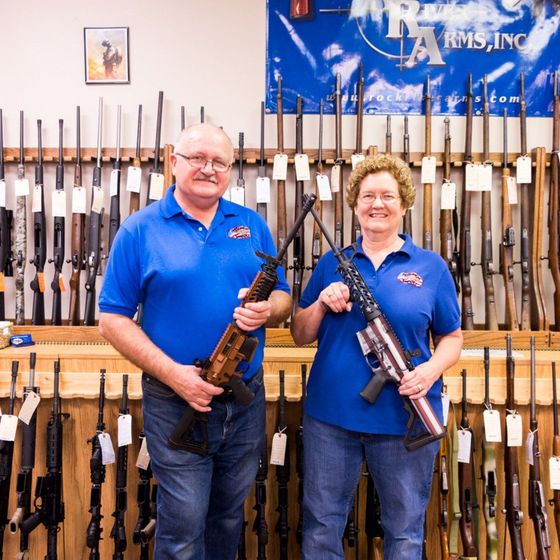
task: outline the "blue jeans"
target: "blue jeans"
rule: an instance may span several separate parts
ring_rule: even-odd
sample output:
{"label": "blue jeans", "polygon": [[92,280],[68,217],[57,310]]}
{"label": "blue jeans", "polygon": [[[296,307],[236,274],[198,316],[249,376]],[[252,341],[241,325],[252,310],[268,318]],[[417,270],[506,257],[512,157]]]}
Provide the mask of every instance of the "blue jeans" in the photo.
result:
{"label": "blue jeans", "polygon": [[413,451],[406,451],[402,437],[372,435],[351,431],[319,421],[305,414],[304,423],[304,477],[302,558],[309,560],[344,559],[342,539],[348,515],[361,472],[364,455],[379,495],[381,506],[381,521],[384,531],[383,560],[422,560],[424,514],[429,500],[435,458],[439,445],[436,441]]}
{"label": "blue jeans", "polygon": [[169,388],[149,376],[143,375],[143,405],[144,425],[153,471],[158,483],[157,507],[158,511],[154,560],[235,560],[240,537],[243,517],[243,504],[256,476],[258,461],[265,432],[265,404],[262,369],[247,385],[256,396],[250,406],[242,406],[233,399],[214,399],[211,404],[212,410],[207,416],[209,452],[205,457],[187,451],[170,449],[167,444],[168,437],[185,410],[187,404]]}

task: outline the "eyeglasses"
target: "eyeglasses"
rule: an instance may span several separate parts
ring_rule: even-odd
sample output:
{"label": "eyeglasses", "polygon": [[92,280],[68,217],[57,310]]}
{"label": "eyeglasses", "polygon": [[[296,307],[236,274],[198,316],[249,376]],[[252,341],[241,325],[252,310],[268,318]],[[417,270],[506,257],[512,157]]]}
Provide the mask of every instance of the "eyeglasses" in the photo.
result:
{"label": "eyeglasses", "polygon": [[218,160],[214,160],[208,159],[206,157],[197,155],[193,156],[188,156],[181,153],[175,152],[175,155],[180,157],[184,159],[193,167],[199,169],[205,168],[207,164],[210,164],[213,170],[218,173],[223,173],[227,171],[231,168],[232,164],[227,164],[222,161]]}
{"label": "eyeglasses", "polygon": [[366,192],[359,195],[358,200],[365,205],[372,204],[379,197],[384,204],[392,204],[397,202],[400,198],[399,196],[393,193],[389,192],[382,193],[378,195],[370,192]]}

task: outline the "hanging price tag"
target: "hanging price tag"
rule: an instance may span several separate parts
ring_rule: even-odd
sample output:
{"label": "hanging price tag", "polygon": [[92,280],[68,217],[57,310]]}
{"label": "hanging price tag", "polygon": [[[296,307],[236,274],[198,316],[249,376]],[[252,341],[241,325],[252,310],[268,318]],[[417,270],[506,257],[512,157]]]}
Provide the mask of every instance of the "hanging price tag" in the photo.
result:
{"label": "hanging price tag", "polygon": [[245,188],[237,186],[232,186],[229,190],[230,201],[243,206],[245,205]]}
{"label": "hanging price tag", "polygon": [[43,189],[42,185],[34,185],[33,189],[32,202],[32,213],[43,212],[43,206],[42,197]]}
{"label": "hanging price tag", "polygon": [[340,192],[341,172],[341,168],[340,164],[335,164],[331,169],[331,176],[330,180],[331,186],[331,192],[336,193]]}
{"label": "hanging price tag", "polygon": [[316,178],[316,182],[319,195],[319,200],[324,201],[332,201],[332,196],[329,178],[328,175],[321,174],[317,174]]}
{"label": "hanging price tag", "polygon": [[471,162],[468,162],[465,167],[465,187],[467,191],[479,191],[478,170],[479,166]]}
{"label": "hanging price tag", "polygon": [[106,465],[115,463],[115,454],[110,434],[105,432],[103,432],[98,435],[98,439],[100,444],[102,456],[102,464]]}
{"label": "hanging price tag", "polygon": [[0,418],[0,440],[13,442],[15,440],[17,428],[18,417],[13,415],[4,414]]}
{"label": "hanging price tag", "polygon": [[163,197],[164,187],[164,175],[159,173],[150,173],[149,180],[149,199],[155,201],[159,200]]}
{"label": "hanging price tag", "polygon": [[552,456],[549,460],[549,472],[550,488],[553,490],[560,490],[560,457]]}
{"label": "hanging price tag", "polygon": [[286,180],[287,176],[288,156],[285,154],[275,154],[274,159],[273,165],[272,180]]}
{"label": "hanging price tag", "polygon": [[484,191],[488,192],[492,190],[492,174],[493,168],[491,164],[483,163],[479,168],[478,172],[479,174],[479,178],[478,182],[480,191]]}
{"label": "hanging price tag", "polygon": [[147,447],[147,441],[145,437],[142,440],[142,441],[138,456],[136,462],[136,467],[144,470],[148,470],[147,469],[150,463],[150,458]]}
{"label": "hanging price tag", "polygon": [[52,193],[51,203],[52,209],[52,213],[53,217],[57,217],[66,218],[66,194],[64,190],[54,190]]}
{"label": "hanging price tag", "polygon": [[435,183],[436,175],[436,160],[435,156],[425,156],[422,158],[421,171],[421,183],[426,184]]}
{"label": "hanging price tag", "polygon": [[519,414],[515,413],[516,414],[509,414],[506,416],[507,438],[507,447],[522,447],[522,419]]}
{"label": "hanging price tag", "polygon": [[6,207],[6,184],[4,179],[0,180],[0,207]]}
{"label": "hanging price tag", "polygon": [[501,429],[500,416],[498,411],[493,409],[489,409],[483,411],[484,433],[485,441],[489,443],[494,442],[498,443],[502,441]]}
{"label": "hanging price tag", "polygon": [[295,154],[294,160],[296,172],[296,179],[299,181],[306,181],[310,180],[310,175],[309,162],[307,154]]}
{"label": "hanging price tag", "polygon": [[122,172],[118,169],[114,169],[111,171],[110,180],[110,197],[115,196],[118,194],[118,190],[120,179],[120,174]]}
{"label": "hanging price tag", "polygon": [[41,400],[39,395],[33,391],[30,391],[27,395],[25,400],[19,412],[19,419],[26,424],[29,425],[30,422]]}
{"label": "hanging price tag", "polygon": [[129,166],[127,172],[127,179],[126,190],[127,192],[140,193],[141,189],[142,170],[141,167]]}
{"label": "hanging price tag", "polygon": [[132,444],[132,419],[130,414],[121,414],[118,418],[117,426],[118,430],[118,447],[126,446]]}
{"label": "hanging price tag", "polygon": [[286,447],[287,441],[287,437],[286,433],[276,432],[273,437],[271,451],[270,464],[275,465],[283,466],[285,461]]}
{"label": "hanging price tag", "polygon": [[26,196],[30,194],[29,180],[26,178],[22,179],[16,179],[15,182],[15,195],[18,196]]}
{"label": "hanging price tag", "polygon": [[443,426],[447,426],[449,414],[450,405],[450,401],[449,394],[447,393],[442,393],[442,404]]}
{"label": "hanging price tag", "polygon": [[103,212],[104,206],[104,200],[103,191],[101,187],[95,186],[92,189],[93,196],[92,203],[91,212],[94,212],[100,214]]}
{"label": "hanging price tag", "polygon": [[86,193],[84,187],[73,187],[72,192],[72,213],[81,214],[86,214]]}
{"label": "hanging price tag", "polygon": [[441,210],[454,210],[456,201],[456,187],[455,183],[449,182],[444,182],[441,189]]}
{"label": "hanging price tag", "polygon": [[530,156],[519,156],[516,161],[516,180],[518,184],[530,184],[532,181],[532,162]]}
{"label": "hanging price tag", "polygon": [[270,189],[270,179],[267,177],[257,177],[256,182],[256,202],[259,203],[269,204],[271,200]]}
{"label": "hanging price tag", "polygon": [[534,438],[534,434],[533,432],[529,432],[526,439],[525,446],[526,455],[527,463],[532,466],[533,466],[534,462],[533,451]]}
{"label": "hanging price tag", "polygon": [[517,183],[515,178],[510,176],[511,177],[507,177],[507,191],[508,203],[511,205],[518,204],[517,187]]}
{"label": "hanging price tag", "polygon": [[458,462],[465,463],[470,463],[471,457],[471,451],[472,433],[467,430],[458,430]]}
{"label": "hanging price tag", "polygon": [[361,162],[365,160],[365,155],[360,153],[354,153],[356,154],[352,154],[351,159],[352,166],[352,170],[354,170]]}

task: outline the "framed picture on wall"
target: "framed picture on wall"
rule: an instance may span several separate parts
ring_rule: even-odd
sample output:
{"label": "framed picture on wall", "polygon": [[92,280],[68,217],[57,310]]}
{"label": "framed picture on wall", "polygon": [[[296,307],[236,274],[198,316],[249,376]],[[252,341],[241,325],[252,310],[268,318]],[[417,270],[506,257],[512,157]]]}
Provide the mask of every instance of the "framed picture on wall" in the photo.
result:
{"label": "framed picture on wall", "polygon": [[123,84],[130,83],[129,70],[129,27],[84,27],[84,44],[85,78],[86,84]]}

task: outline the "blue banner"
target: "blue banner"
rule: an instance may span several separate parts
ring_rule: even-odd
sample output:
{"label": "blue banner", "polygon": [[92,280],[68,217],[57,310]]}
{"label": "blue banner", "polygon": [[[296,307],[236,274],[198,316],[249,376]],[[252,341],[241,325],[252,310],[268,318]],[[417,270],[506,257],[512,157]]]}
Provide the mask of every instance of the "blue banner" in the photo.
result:
{"label": "blue banner", "polygon": [[294,113],[296,95],[302,95],[305,113],[319,113],[319,100],[324,99],[324,113],[333,113],[336,76],[340,75],[343,113],[353,114],[356,110],[356,89],[361,67],[364,75],[364,113],[369,114],[422,114],[428,75],[434,114],[465,115],[468,74],[472,73],[475,115],[482,112],[483,78],[486,74],[491,115],[502,115],[505,108],[509,115],[518,115],[520,103],[520,75],[524,75],[527,116],[551,116],[554,75],[560,68],[560,3],[556,0],[468,0],[423,2],[416,0],[268,0],[267,61],[267,110],[277,112],[278,76],[282,78],[283,108],[286,113]]}

